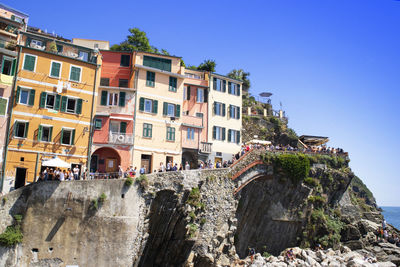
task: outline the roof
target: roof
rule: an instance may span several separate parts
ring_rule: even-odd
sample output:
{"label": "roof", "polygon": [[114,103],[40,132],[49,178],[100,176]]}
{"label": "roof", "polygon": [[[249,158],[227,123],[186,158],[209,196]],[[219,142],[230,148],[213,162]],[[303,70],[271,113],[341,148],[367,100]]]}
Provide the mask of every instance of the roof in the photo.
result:
{"label": "roof", "polygon": [[244,83],[242,82],[244,81],[240,80],[234,78],[228,77],[230,76],[223,75],[216,73],[212,72],[211,75],[215,75],[227,78],[233,80],[237,81],[241,83]]}
{"label": "roof", "polygon": [[316,145],[316,146],[324,144],[328,142],[329,140],[329,138],[328,137],[318,136],[307,135],[303,135],[299,137],[300,140],[307,145]]}
{"label": "roof", "polygon": [[8,6],[4,4],[0,3],[0,7],[8,10],[13,12],[17,14],[25,17],[29,17],[29,15],[18,10],[14,8]]}
{"label": "roof", "polygon": [[179,59],[183,57],[174,56],[170,55],[159,54],[161,53],[148,52],[137,50],[123,50],[119,51],[111,50],[100,49],[100,51],[106,51],[124,53],[129,53],[133,52],[142,53],[150,54],[160,56],[166,57],[179,58]]}
{"label": "roof", "polygon": [[107,40],[101,40],[93,39],[79,38],[72,38],[72,40],[85,40],[92,41],[105,42],[109,43],[109,41]]}

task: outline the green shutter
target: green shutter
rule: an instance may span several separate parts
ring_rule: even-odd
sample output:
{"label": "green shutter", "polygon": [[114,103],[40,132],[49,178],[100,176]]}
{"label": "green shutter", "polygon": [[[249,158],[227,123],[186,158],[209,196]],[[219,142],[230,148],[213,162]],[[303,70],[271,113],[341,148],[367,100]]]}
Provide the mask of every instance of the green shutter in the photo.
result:
{"label": "green shutter", "polygon": [[178,105],[180,104],[176,105],[176,110],[175,114],[176,112],[175,117],[178,117],[179,119],[180,115],[180,105]]}
{"label": "green shutter", "polygon": [[177,78],[173,77],[169,77],[169,91],[171,91],[176,92],[177,88]]}
{"label": "green shutter", "polygon": [[155,85],[155,73],[153,72],[147,71],[146,76],[146,86],[154,87]]}
{"label": "green shutter", "polygon": [[77,67],[71,66],[70,75],[70,80],[73,81],[79,82],[80,81],[80,77],[81,69]]}
{"label": "green shutter", "polygon": [[62,96],[61,101],[61,107],[60,111],[65,112],[66,110],[67,102],[67,98],[66,96]]}
{"label": "green shutter", "polygon": [[223,80],[223,85],[222,92],[226,92],[226,82],[227,81]]}
{"label": "green shutter", "polygon": [[52,135],[53,127],[50,127],[49,130],[49,142],[53,141],[52,140]]}
{"label": "green shutter", "polygon": [[28,133],[29,127],[29,122],[25,122],[25,127],[24,138],[26,138]]}
{"label": "green shutter", "polygon": [[34,104],[35,94],[35,90],[33,89],[31,89],[29,93],[29,97],[28,104],[31,106],[35,105]]}
{"label": "green shutter", "polygon": [[237,119],[240,119],[240,107],[237,107],[236,109],[237,115]]}
{"label": "green shutter", "polygon": [[217,112],[216,113],[217,107],[216,109],[217,106],[215,101],[213,104],[213,112],[214,116]]}
{"label": "green shutter", "polygon": [[231,92],[232,83],[230,82],[228,82],[228,93],[231,94],[235,94],[235,92]]}
{"label": "green shutter", "polygon": [[55,100],[54,109],[56,110],[60,110],[61,95],[56,94],[58,95],[55,96]]}
{"label": "green shutter", "polygon": [[237,131],[237,138],[236,143],[239,144],[240,142],[240,131]]}
{"label": "green shutter", "polygon": [[153,100],[152,102],[153,104],[152,109],[153,107],[152,113],[157,114],[158,112],[158,101],[157,100]]}
{"label": "green shutter", "polygon": [[147,134],[147,130],[146,123],[144,123],[143,126],[143,137],[148,137]]}
{"label": "green shutter", "polygon": [[223,102],[222,107],[222,116],[225,116],[226,114],[226,106]]}
{"label": "green shutter", "polygon": [[148,124],[149,126],[149,136],[147,137],[152,137],[152,124]]}
{"label": "green shutter", "polygon": [[228,142],[230,142],[232,138],[231,139],[232,131],[233,130],[228,129]]}
{"label": "green shutter", "polygon": [[23,69],[26,70],[30,71],[34,71],[35,62],[36,58],[33,56],[29,55],[25,55],[25,57]]}
{"label": "green shutter", "polygon": [[42,125],[39,125],[38,132],[38,137],[37,135],[38,141],[40,141],[42,140],[42,127],[43,129]]}
{"label": "green shutter", "polygon": [[206,89],[208,88],[204,89],[204,103],[207,103],[208,101],[208,89]]}
{"label": "green shutter", "polygon": [[125,105],[126,92],[120,92],[119,95],[119,105],[120,107],[124,107]]}
{"label": "green shutter", "polygon": [[10,75],[13,76],[15,75],[16,69],[16,59],[13,59],[11,68],[11,72]]}
{"label": "green shutter", "polygon": [[54,77],[59,77],[60,75],[60,70],[61,64],[57,62],[52,62],[52,66],[50,75]]}
{"label": "green shutter", "polygon": [[121,122],[120,125],[120,133],[126,134],[124,133],[126,133],[127,123],[125,122]]}
{"label": "green shutter", "polygon": [[165,117],[168,113],[168,103],[167,102],[163,102],[163,114]]}
{"label": "green shutter", "polygon": [[77,101],[76,114],[81,114],[82,112],[82,99],[78,99]]}
{"label": "green shutter", "polygon": [[45,108],[46,101],[47,95],[47,93],[46,92],[42,92],[40,98],[40,108]]}
{"label": "green shutter", "polygon": [[74,143],[75,135],[75,129],[73,129],[72,132],[71,145],[74,145],[75,141]]}
{"label": "green shutter", "polygon": [[15,103],[16,105],[19,101],[20,91],[21,90],[19,85],[18,87],[17,85],[17,88],[15,98]]}
{"label": "green shutter", "polygon": [[107,104],[107,100],[108,92],[103,90],[102,92],[101,90],[101,104],[102,106],[106,106]]}
{"label": "green shutter", "polygon": [[235,95],[240,96],[240,84],[237,84],[237,94]]}
{"label": "green shutter", "polygon": [[19,122],[17,121],[15,121],[13,130],[14,134],[14,138],[16,135]]}
{"label": "green shutter", "polygon": [[1,98],[0,99],[0,115],[5,115],[7,112],[6,107],[7,109],[7,99]]}
{"label": "green shutter", "polygon": [[172,128],[171,131],[171,140],[175,141],[175,128]]}
{"label": "green shutter", "polygon": [[189,85],[187,88],[187,100],[190,100],[191,92],[191,88]]}
{"label": "green shutter", "polygon": [[225,140],[225,128],[222,128],[222,140]]}
{"label": "green shutter", "polygon": [[64,131],[63,127],[61,130],[60,141],[61,145],[62,143]]}
{"label": "green shutter", "polygon": [[144,104],[145,100],[142,96],[139,101],[139,109],[140,111],[144,111]]}
{"label": "green shutter", "polygon": [[216,139],[216,126],[213,126],[213,139]]}

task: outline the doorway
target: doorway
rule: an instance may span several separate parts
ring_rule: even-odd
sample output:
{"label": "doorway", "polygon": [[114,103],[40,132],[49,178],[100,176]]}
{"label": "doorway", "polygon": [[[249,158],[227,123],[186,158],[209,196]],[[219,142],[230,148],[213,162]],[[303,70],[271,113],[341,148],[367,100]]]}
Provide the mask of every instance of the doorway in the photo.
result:
{"label": "doorway", "polygon": [[117,159],[113,158],[107,158],[106,161],[106,172],[108,173],[112,173],[117,172]]}
{"label": "doorway", "polygon": [[98,167],[97,164],[98,166],[98,155],[92,155],[91,160],[90,168],[90,172],[92,172],[93,173],[97,171]]}
{"label": "doorway", "polygon": [[152,162],[151,161],[152,156],[150,155],[142,154],[141,157],[141,167],[144,166],[146,171],[146,173],[151,173]]}
{"label": "doorway", "polygon": [[16,171],[16,175],[14,188],[17,189],[24,186],[25,185],[26,177],[26,168],[18,168],[17,166]]}

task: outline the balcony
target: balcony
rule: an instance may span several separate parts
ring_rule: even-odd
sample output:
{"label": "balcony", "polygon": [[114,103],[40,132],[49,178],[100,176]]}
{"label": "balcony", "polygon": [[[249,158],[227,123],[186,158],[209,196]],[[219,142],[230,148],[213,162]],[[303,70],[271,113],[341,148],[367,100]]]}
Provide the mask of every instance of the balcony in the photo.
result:
{"label": "balcony", "polygon": [[111,132],[109,134],[109,143],[115,144],[126,145],[133,145],[133,141],[134,137],[133,134],[118,133],[114,132],[115,133]]}
{"label": "balcony", "polygon": [[182,125],[185,126],[199,128],[203,128],[203,118],[194,116],[184,115],[182,117]]}
{"label": "balcony", "polygon": [[202,142],[201,141],[200,146],[199,152],[202,153],[207,153],[207,154],[211,153],[212,145],[212,143]]}

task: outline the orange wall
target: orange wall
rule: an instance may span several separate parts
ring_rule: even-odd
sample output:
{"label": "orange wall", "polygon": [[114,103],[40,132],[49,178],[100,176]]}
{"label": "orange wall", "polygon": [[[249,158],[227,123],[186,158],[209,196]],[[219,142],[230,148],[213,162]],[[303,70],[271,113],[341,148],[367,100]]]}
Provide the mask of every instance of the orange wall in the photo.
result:
{"label": "orange wall", "polygon": [[[129,87],[132,88],[133,86],[133,79],[131,79],[132,75],[132,57],[133,57],[132,53],[115,52],[107,51],[101,51],[103,59],[102,65],[101,78],[110,78],[110,82],[109,86],[118,87],[119,83],[119,79],[129,79]],[[130,55],[130,67],[124,67],[120,66],[121,55]]]}

